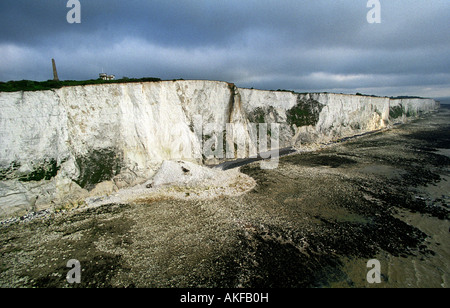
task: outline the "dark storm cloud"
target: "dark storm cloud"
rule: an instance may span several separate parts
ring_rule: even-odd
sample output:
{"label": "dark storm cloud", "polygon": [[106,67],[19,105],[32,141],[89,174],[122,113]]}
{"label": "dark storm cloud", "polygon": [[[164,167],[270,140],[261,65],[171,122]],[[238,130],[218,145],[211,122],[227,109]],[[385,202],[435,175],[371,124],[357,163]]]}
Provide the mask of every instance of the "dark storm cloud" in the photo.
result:
{"label": "dark storm cloud", "polygon": [[0,80],[21,79],[51,79],[50,58],[56,58],[61,79],[82,79],[95,78],[101,69],[120,77],[156,76],[161,78],[210,79],[234,82],[241,86],[256,88],[354,92],[359,89],[367,89],[377,94],[394,95],[405,90],[418,92],[411,94],[448,96],[450,90],[444,86],[450,83],[450,45],[448,25],[450,14],[450,0],[381,1],[382,24],[370,24],[366,22],[367,0],[319,0],[315,1],[285,0],[235,0],[221,1],[213,0],[127,1],[111,0],[81,1],[81,24],[69,24],[66,20],[66,0],[2,0],[0,7]]}

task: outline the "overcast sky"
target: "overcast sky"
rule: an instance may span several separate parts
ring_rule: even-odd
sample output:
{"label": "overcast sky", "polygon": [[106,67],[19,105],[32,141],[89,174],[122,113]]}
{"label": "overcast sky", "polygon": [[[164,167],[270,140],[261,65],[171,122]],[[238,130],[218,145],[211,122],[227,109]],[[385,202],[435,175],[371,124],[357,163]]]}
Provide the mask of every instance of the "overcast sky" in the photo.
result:
{"label": "overcast sky", "polygon": [[81,0],[81,24],[69,24],[66,19],[68,0],[0,0],[0,80],[52,80],[51,58],[55,58],[60,79],[95,79],[101,71],[121,77],[159,77],[163,79],[209,79],[233,82],[240,87],[252,87],[262,89],[287,89],[301,92],[318,91],[383,95],[416,95],[430,97],[450,96],[450,0],[381,0],[381,23],[368,24],[366,17],[371,8],[367,7],[368,0],[136,0]]}

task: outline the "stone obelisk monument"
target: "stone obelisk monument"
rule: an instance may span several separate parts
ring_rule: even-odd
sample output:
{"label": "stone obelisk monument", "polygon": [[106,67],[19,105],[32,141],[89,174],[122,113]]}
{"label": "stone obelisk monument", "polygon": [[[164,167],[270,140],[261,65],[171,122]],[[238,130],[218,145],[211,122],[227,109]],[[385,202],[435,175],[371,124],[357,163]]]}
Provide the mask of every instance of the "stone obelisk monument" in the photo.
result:
{"label": "stone obelisk monument", "polygon": [[59,81],[59,80],[56,67],[55,61],[56,60],[52,59],[53,73],[54,78],[52,79],[55,81]]}

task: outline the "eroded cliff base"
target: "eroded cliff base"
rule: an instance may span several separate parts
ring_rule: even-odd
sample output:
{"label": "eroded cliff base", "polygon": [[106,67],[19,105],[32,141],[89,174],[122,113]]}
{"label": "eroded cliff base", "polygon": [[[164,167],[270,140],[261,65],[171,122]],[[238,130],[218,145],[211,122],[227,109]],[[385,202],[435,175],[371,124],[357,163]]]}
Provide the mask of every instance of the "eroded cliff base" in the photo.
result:
{"label": "eroded cliff base", "polygon": [[[261,170],[257,162],[240,168],[242,172],[255,179],[256,185],[250,192],[236,196],[215,198],[211,200],[152,200],[137,204],[109,204],[85,210],[54,214],[28,221],[16,222],[0,228],[1,265],[0,286],[20,287],[243,287],[449,287],[450,276],[448,231],[449,227],[450,140],[449,111],[441,110],[438,114],[383,132],[340,143],[321,151],[288,156],[280,159],[279,169]],[[369,284],[366,279],[368,260],[374,258],[381,262],[382,284]],[[67,263],[71,259],[80,260],[82,272],[80,285],[66,282]]]}
{"label": "eroded cliff base", "polygon": [[142,184],[153,177],[164,161],[184,161],[204,165],[218,164],[230,159],[250,157],[265,150],[260,148],[262,143],[269,150],[290,148],[313,149],[346,138],[392,127],[396,124],[410,121],[439,108],[439,103],[431,99],[411,98],[393,99],[395,98],[325,93],[299,93],[284,91],[267,91],[239,88],[232,83],[202,80],[176,80],[172,81],[138,82],[74,86],[41,91],[0,92],[0,219],[48,209],[77,207],[90,197],[99,197]]}

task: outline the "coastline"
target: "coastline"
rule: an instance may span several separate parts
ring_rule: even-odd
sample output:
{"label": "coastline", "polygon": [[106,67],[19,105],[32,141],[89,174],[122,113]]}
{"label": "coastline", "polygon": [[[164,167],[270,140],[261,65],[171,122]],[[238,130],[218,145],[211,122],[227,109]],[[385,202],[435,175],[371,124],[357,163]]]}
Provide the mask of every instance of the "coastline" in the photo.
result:
{"label": "coastline", "polygon": [[[271,288],[315,287],[449,287],[448,195],[442,196],[442,191],[450,191],[448,182],[450,159],[445,148],[449,135],[449,109],[443,108],[439,112],[389,130],[346,141],[321,150],[281,157],[279,168],[272,170],[260,170],[257,163],[241,166],[240,171],[256,180],[256,186],[249,192],[241,195],[210,200],[161,200],[140,204],[112,204],[84,210],[46,216],[0,227],[2,262],[0,285],[4,287],[75,287],[65,281],[67,259],[78,259],[82,267],[82,283],[77,287],[125,287],[214,288],[218,287]],[[373,258],[380,259],[382,283],[368,284],[366,261]]]}

